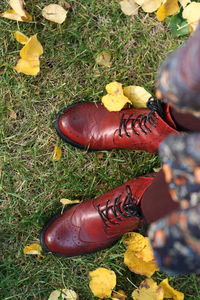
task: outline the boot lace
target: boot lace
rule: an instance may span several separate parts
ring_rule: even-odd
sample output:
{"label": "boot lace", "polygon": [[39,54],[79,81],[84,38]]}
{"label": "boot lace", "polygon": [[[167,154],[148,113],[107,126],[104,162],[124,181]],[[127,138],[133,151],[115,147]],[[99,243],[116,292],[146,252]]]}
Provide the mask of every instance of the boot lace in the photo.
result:
{"label": "boot lace", "polygon": [[[158,116],[156,115],[159,115],[162,119],[164,116],[164,114],[161,103],[158,99],[152,97],[151,96],[147,102],[147,106],[150,110],[151,111],[147,114],[143,113],[138,115],[137,114],[138,113],[133,113],[128,116],[128,118],[124,118],[125,114],[122,115],[120,122],[118,133],[119,137],[123,137],[122,130],[124,130],[125,134],[128,138],[132,136],[127,132],[127,126],[130,121],[131,123],[131,128],[134,134],[138,136],[141,135],[136,131],[135,126],[138,123],[139,127],[144,134],[148,134],[148,132],[152,132],[152,130],[148,127],[151,126],[156,127]],[[135,115],[137,115],[136,117],[134,118]]]}
{"label": "boot lace", "polygon": [[[122,194],[121,194],[117,197],[115,199],[113,204],[110,204],[110,200],[106,200],[106,207],[103,209],[101,209],[100,204],[97,207],[98,212],[102,220],[106,227],[110,228],[111,227],[108,223],[112,224],[113,225],[119,225],[124,219],[122,218],[130,218],[134,216],[141,217],[140,215],[138,206],[136,205],[138,201],[139,200],[134,197],[133,197],[131,189],[129,185],[127,185],[126,188],[126,196],[123,202],[121,199]],[[110,220],[111,215],[114,215],[118,222]],[[112,214],[108,213],[111,212]]]}

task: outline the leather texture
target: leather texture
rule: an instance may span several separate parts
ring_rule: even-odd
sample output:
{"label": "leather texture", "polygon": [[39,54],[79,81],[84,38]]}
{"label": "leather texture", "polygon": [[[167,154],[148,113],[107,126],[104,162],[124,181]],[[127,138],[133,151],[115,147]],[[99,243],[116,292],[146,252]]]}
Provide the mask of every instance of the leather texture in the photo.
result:
{"label": "leather texture", "polygon": [[144,222],[140,215],[138,205],[145,191],[151,184],[155,174],[150,174],[148,175],[131,180],[120,186],[104,194],[97,198],[89,200],[74,206],[66,210],[59,216],[50,221],[44,228],[41,235],[41,243],[46,250],[58,255],[70,256],[81,255],[93,252],[111,245],[125,233],[135,229]]}
{"label": "leather texture", "polygon": [[[152,153],[157,153],[159,145],[168,135],[178,133],[174,122],[171,117],[169,105],[165,104],[164,107],[164,120],[156,112],[152,113],[149,109],[138,109],[132,108],[124,109],[118,112],[110,112],[100,103],[95,103],[87,102],[73,105],[66,108],[58,115],[55,124],[57,132],[64,140],[79,148],[86,148],[92,150],[130,149],[135,150],[143,150]],[[150,113],[152,117],[148,117]]]}

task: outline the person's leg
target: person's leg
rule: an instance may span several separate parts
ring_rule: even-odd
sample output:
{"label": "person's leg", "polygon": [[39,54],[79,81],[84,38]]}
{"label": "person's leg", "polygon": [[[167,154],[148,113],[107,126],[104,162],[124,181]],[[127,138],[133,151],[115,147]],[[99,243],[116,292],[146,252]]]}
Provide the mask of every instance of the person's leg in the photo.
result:
{"label": "person's leg", "polygon": [[191,131],[193,132],[200,131],[200,119],[189,113],[184,113],[179,111],[172,107],[170,109],[170,113],[172,118],[176,125],[178,131],[183,131],[187,132]]}
{"label": "person's leg", "polygon": [[180,207],[179,203],[173,201],[169,193],[168,189],[168,185],[165,180],[165,176],[163,170],[161,169],[156,175],[152,183],[145,192],[140,202],[141,215],[144,217],[145,221],[149,224],[165,216]]}

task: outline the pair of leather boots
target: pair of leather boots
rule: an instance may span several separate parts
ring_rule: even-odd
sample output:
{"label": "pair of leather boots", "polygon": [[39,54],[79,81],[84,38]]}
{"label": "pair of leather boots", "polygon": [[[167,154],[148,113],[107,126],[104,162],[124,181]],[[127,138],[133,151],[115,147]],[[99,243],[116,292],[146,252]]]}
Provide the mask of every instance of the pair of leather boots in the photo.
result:
{"label": "pair of leather boots", "polygon": [[[66,209],[63,213],[55,217],[48,222],[42,231],[41,236],[41,243],[44,249],[54,254],[64,256],[70,256],[81,255],[94,252],[111,245],[125,233],[136,229],[144,223],[144,219],[142,215],[139,206],[141,199],[148,187],[152,184],[155,174],[150,174],[129,181],[122,185],[104,194],[97,198],[89,200]],[[99,103],[81,103],[69,106],[56,115],[55,127],[58,134],[63,140],[78,148],[85,149],[91,151],[100,150],[123,149],[144,150],[151,153],[157,153],[159,145],[168,135],[179,133],[172,118],[168,104],[162,104],[156,99],[151,98],[147,103],[147,109],[140,109],[128,108],[118,112],[109,112]]]}

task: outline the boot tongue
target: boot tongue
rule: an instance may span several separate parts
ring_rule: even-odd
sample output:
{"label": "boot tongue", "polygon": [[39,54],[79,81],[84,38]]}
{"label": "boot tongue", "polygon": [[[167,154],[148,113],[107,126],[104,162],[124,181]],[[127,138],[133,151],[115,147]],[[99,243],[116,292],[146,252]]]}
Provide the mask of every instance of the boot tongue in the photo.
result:
{"label": "boot tongue", "polygon": [[151,97],[150,97],[146,104],[148,109],[152,111],[153,112],[157,112],[157,113],[163,120],[164,116],[164,112],[163,110],[162,103],[157,98]]}
{"label": "boot tongue", "polygon": [[164,104],[164,110],[163,108],[164,112],[164,118],[163,118],[166,123],[170,126],[175,129],[177,129],[176,123],[174,121],[171,114],[170,106],[168,104]]}
{"label": "boot tongue", "polygon": [[173,120],[172,115],[171,117],[170,106],[168,104],[164,104],[159,100],[155,98],[155,100],[153,97],[149,99],[147,103],[147,107],[152,111],[155,111],[169,126],[175,129],[177,128],[175,122]]}

